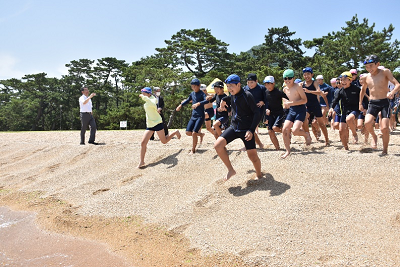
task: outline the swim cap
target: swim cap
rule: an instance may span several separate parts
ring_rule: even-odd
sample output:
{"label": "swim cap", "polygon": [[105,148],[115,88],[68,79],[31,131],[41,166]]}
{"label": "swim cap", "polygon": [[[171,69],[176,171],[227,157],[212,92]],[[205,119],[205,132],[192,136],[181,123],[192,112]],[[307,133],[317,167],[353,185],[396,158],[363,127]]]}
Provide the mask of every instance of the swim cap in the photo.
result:
{"label": "swim cap", "polygon": [[348,78],[351,80],[352,80],[352,74],[349,72],[344,72],[338,77],[343,78],[341,77]]}
{"label": "swim cap", "polygon": [[311,67],[307,67],[303,69],[303,73],[309,72],[309,73],[313,74],[313,71]]}
{"label": "swim cap", "polygon": [[286,77],[290,78],[293,78],[294,76],[294,71],[292,69],[288,69],[286,70],[285,70],[283,74],[283,78],[288,78]]}

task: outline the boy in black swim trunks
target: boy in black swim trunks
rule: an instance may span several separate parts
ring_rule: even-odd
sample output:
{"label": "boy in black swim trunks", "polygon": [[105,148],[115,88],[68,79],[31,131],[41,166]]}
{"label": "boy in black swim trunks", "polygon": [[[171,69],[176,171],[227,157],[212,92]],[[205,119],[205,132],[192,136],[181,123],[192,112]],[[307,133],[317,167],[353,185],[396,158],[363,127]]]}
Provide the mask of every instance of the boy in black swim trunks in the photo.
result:
{"label": "boy in black swim trunks", "polygon": [[283,109],[282,102],[282,98],[288,99],[285,93],[281,91],[275,87],[275,80],[273,76],[266,76],[263,82],[267,90],[266,93],[266,99],[268,106],[266,110],[266,114],[268,117],[268,132],[271,140],[276,150],[280,149],[279,143],[277,138],[275,132],[281,132],[283,123],[285,121],[286,115]]}
{"label": "boy in black swim trunks", "polygon": [[[389,124],[390,112],[389,99],[392,99],[395,94],[400,90],[400,84],[393,76],[393,75],[389,69],[380,69],[378,68],[380,64],[379,59],[376,55],[371,55],[366,58],[364,62],[365,68],[369,73],[361,79],[364,79],[360,95],[362,97],[365,93],[367,88],[369,88],[370,98],[367,113],[365,117],[365,129],[371,134],[372,138],[371,145],[373,149],[377,149],[377,136],[374,131],[373,125],[379,112],[381,112],[382,117],[382,121],[380,124],[382,135],[383,148],[382,155],[386,155],[388,152],[388,146],[390,137],[389,132]],[[389,81],[393,83],[395,86],[393,90],[389,92],[388,85]],[[359,105],[360,110],[364,110],[361,99]]]}
{"label": "boy in black swim trunks", "polygon": [[258,156],[255,143],[254,133],[260,119],[260,114],[254,99],[251,93],[242,89],[239,76],[235,74],[231,74],[225,81],[231,96],[226,98],[226,101],[221,101],[221,106],[224,110],[226,106],[231,106],[232,110],[232,115],[231,126],[222,133],[215,142],[214,147],[218,155],[228,169],[228,172],[225,178],[226,181],[236,174],[236,172],[233,167],[226,149],[227,144],[238,138],[242,139],[242,140],[245,145],[248,157],[252,162],[256,172],[256,179],[262,178],[261,167],[261,162]]}
{"label": "boy in black swim trunks", "polygon": [[213,124],[214,131],[214,135],[216,139],[222,134],[222,127],[228,122],[229,118],[228,114],[230,110],[225,110],[220,107],[221,101],[228,96],[224,93],[224,84],[222,81],[218,81],[214,83],[213,87],[216,94],[212,97],[207,97],[207,100],[211,103],[216,102],[216,118],[214,123]]}

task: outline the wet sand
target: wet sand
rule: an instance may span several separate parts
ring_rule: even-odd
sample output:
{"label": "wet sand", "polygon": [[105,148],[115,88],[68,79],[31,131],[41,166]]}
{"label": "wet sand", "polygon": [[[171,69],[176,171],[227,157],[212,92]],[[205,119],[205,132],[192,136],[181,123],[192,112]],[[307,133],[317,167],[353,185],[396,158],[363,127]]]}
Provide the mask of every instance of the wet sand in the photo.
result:
{"label": "wet sand", "polygon": [[113,266],[129,266],[125,260],[111,253],[105,245],[95,242],[48,232],[38,228],[35,222],[36,214],[32,212],[13,211],[6,207],[0,207],[0,266],[27,266],[31,267],[56,266],[84,266],[88,267]]}

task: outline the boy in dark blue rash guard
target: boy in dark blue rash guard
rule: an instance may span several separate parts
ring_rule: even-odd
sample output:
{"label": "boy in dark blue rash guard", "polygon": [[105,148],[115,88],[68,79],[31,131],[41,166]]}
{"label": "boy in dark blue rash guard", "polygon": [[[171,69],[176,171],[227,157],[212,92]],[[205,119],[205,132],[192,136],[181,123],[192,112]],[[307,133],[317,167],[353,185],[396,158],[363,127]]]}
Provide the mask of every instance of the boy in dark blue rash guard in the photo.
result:
{"label": "boy in dark blue rash guard", "polygon": [[317,82],[312,80],[313,72],[312,68],[308,67],[303,69],[303,76],[305,80],[303,84],[303,89],[306,94],[307,98],[306,108],[307,106],[307,116],[303,124],[303,129],[307,132],[309,132],[308,119],[312,113],[315,116],[319,126],[323,133],[325,138],[325,143],[328,147],[329,141],[327,129],[323,117],[318,99],[318,96],[322,96],[322,93]]}
{"label": "boy in dark blue rash guard", "polygon": [[[247,79],[247,84],[244,88],[244,90],[248,91],[252,94],[258,108],[260,115],[260,122],[264,123],[265,112],[266,108],[265,107],[267,103],[266,102],[266,88],[262,85],[258,85],[258,80],[256,74],[252,73],[249,73]],[[263,150],[264,146],[258,136],[258,127],[256,128],[255,137],[255,141],[259,146]],[[242,150],[244,151],[247,149],[243,148]]]}
{"label": "boy in dark blue rash guard", "polygon": [[192,101],[192,109],[193,109],[191,118],[187,125],[186,131],[186,135],[193,137],[193,143],[192,148],[190,154],[194,154],[196,152],[197,140],[198,136],[203,134],[199,132],[203,123],[204,123],[205,117],[204,104],[206,99],[206,95],[200,90],[200,81],[195,77],[191,82],[191,87],[193,91],[186,100],[185,100],[175,109],[179,112],[182,107]]}
{"label": "boy in dark blue rash guard", "polygon": [[231,126],[222,133],[215,142],[214,147],[218,155],[228,169],[228,172],[225,178],[226,181],[236,174],[236,172],[233,167],[226,149],[227,144],[238,138],[242,139],[247,151],[247,155],[252,162],[256,173],[256,179],[262,178],[261,167],[261,162],[258,156],[255,143],[254,133],[259,121],[259,111],[255,101],[251,93],[242,89],[239,76],[235,74],[231,74],[225,81],[231,96],[225,98],[225,101],[221,101],[221,106],[224,110],[226,106],[231,106],[232,112]]}

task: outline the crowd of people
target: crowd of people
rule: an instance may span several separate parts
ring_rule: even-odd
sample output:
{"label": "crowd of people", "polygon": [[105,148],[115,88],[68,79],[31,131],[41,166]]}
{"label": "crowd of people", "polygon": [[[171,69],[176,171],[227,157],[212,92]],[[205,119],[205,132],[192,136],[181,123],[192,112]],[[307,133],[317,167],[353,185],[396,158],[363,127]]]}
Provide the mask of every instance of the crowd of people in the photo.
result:
{"label": "crowd of people", "polygon": [[[239,76],[235,74],[228,76],[224,82],[218,81],[213,84],[214,94],[208,94],[206,86],[201,84],[199,79],[195,78],[191,81],[192,92],[175,110],[179,111],[186,105],[191,104],[192,114],[186,128],[186,135],[192,136],[191,154],[195,153],[200,137],[200,144],[205,134],[201,132],[204,122],[207,129],[215,138],[214,148],[228,170],[226,181],[237,173],[230,162],[226,146],[239,137],[243,142],[245,151],[253,164],[257,178],[261,178],[261,162],[257,153],[256,144],[260,149],[265,148],[258,135],[258,125],[263,122],[267,127],[270,139],[276,150],[280,150],[280,146],[276,133],[281,133],[285,150],[281,156],[283,160],[291,154],[291,136],[303,136],[307,146],[312,143],[310,128],[317,141],[323,134],[326,147],[330,145],[327,126],[338,130],[343,149],[348,150],[350,132],[354,143],[359,142],[358,132],[364,135],[364,143],[370,138],[371,148],[377,149],[378,135],[382,138],[383,147],[382,154],[387,155],[390,133],[395,129],[397,122],[396,116],[399,106],[400,84],[393,76],[390,70],[380,65],[379,59],[375,54],[365,58],[364,65],[367,72],[358,76],[357,69],[351,69],[330,80],[330,85],[326,84],[322,75],[314,76],[313,69],[309,67],[303,68],[303,77],[296,80],[294,70],[286,69],[283,74],[284,83],[282,89],[277,89],[274,76],[266,76],[262,85],[258,81],[257,75],[251,72],[247,77],[247,85],[243,87]],[[178,130],[168,134],[160,106],[160,95],[152,96],[152,88],[146,87],[141,90],[140,97],[145,101],[146,121],[147,127],[142,140],[139,168],[143,168],[147,144],[155,131],[163,144],[169,142],[175,135],[179,140],[181,136]],[[87,90],[82,92],[81,110],[85,100],[90,103]],[[82,128],[88,124],[88,119],[82,117]],[[225,94],[224,87],[228,89],[229,95]],[[212,103],[216,103],[215,115]],[[95,142],[92,134],[89,142]],[[85,134],[82,129],[82,142]],[[213,124],[210,120],[215,117]]]}

